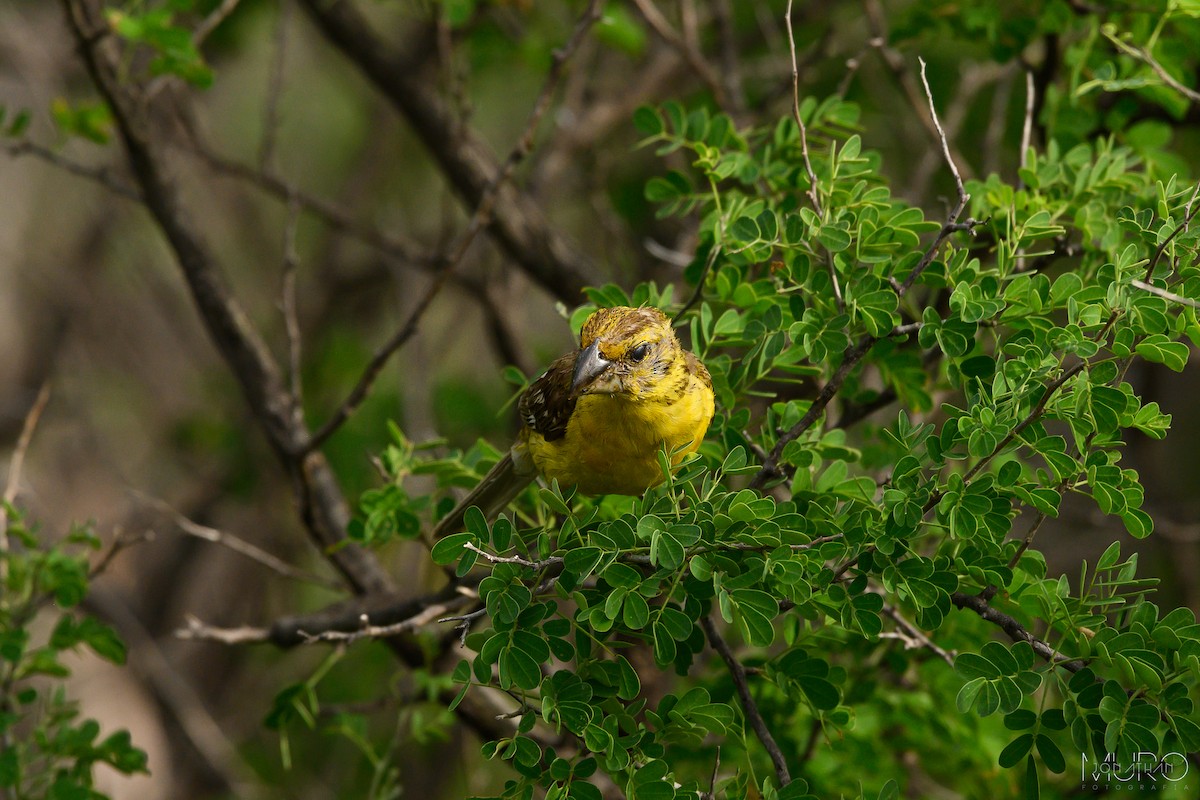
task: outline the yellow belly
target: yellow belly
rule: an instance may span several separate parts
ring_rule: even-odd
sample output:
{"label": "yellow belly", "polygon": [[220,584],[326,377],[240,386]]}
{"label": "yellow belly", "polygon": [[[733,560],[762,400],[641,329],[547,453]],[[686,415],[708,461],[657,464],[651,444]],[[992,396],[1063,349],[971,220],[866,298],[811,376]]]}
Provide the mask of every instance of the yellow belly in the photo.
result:
{"label": "yellow belly", "polygon": [[530,433],[526,444],[528,453],[536,469],[546,480],[557,479],[561,486],[575,485],[586,494],[639,494],[664,480],[657,453],[665,447],[668,454],[679,450],[674,457],[674,464],[699,447],[713,415],[713,400],[710,391],[688,391],[679,401],[669,405],[651,401],[635,400],[623,395],[585,395],[579,399],[562,438],[548,442],[538,433]]}

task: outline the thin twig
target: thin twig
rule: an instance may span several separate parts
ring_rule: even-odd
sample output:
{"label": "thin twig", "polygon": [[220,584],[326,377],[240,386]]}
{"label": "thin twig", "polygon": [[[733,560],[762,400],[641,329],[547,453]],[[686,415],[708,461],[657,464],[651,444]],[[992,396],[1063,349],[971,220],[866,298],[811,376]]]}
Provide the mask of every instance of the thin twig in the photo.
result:
{"label": "thin twig", "polygon": [[241,0],[222,0],[221,4],[210,13],[195,29],[192,36],[192,42],[195,47],[200,47],[208,37],[236,8]]}
{"label": "thin twig", "polygon": [[731,0],[712,0],[713,21],[720,43],[720,60],[722,77],[731,113],[738,119],[746,112],[746,100],[742,82],[737,38],[734,24]]}
{"label": "thin twig", "polygon": [[371,358],[355,386],[337,410],[311,438],[304,452],[312,452],[324,444],[354,412],[366,397],[383,368],[393,355],[414,335],[425,312],[447,281],[480,231],[490,223],[492,212],[502,186],[508,181],[516,167],[532,150],[537,129],[563,74],[566,63],[583,41],[588,31],[601,17],[602,0],[592,0],[564,46],[554,52],[552,65],[528,119],[525,129],[503,164],[484,192],[468,226],[444,259],[438,274],[411,312],[405,323]]}
{"label": "thin twig", "polygon": [[800,112],[799,93],[799,74],[791,15],[793,2],[789,0],[784,16],[789,45],[792,71],[792,113],[799,130],[802,155],[806,172],[810,185],[807,193],[818,216],[822,214],[821,205],[817,191],[817,180],[811,163],[807,139],[807,129]]}
{"label": "thin twig", "polygon": [[135,497],[141,502],[169,516],[179,530],[186,534],[224,547],[256,562],[283,577],[313,584],[336,590],[342,589],[342,584],[338,581],[313,574],[293,566],[278,557],[235,535],[215,528],[197,523],[187,517],[162,500],[139,492],[134,492]]}
{"label": "thin twig", "polygon": [[195,751],[195,765],[216,777],[224,787],[222,793],[234,797],[250,797],[255,795],[257,785],[246,763],[231,740],[209,711],[209,702],[200,696],[196,687],[177,658],[169,658],[156,638],[146,628],[120,593],[98,587],[89,591],[86,602],[113,624],[128,645],[129,660],[142,685],[148,685],[157,700]]}
{"label": "thin twig", "polygon": [[991,453],[981,459],[963,475],[963,481],[968,482],[973,478],[1028,427],[1040,418],[1049,402],[1059,389],[1087,366],[1087,361],[1080,361],[1064,371],[1060,376],[1049,383],[1045,386],[1041,397],[1031,410],[996,446]]}
{"label": "thin twig", "polygon": [[710,618],[706,615],[700,617],[700,622],[711,645],[724,661],[728,669],[745,716],[760,741],[770,756],[776,775],[781,787],[790,784],[791,778],[786,761],[779,747],[767,726],[750,692],[746,677],[745,669],[734,655]]}
{"label": "thin twig", "polygon": [[1135,279],[1130,281],[1130,285],[1154,295],[1170,301],[1194,308],[1200,308],[1200,302],[1152,285],[1140,280]]}
{"label": "thin twig", "polygon": [[1128,44],[1109,32],[1104,31],[1104,35],[1121,51],[1148,65],[1159,77],[1164,83],[1193,102],[1200,102],[1200,93],[1182,83],[1172,76],[1146,49]]}
{"label": "thin twig", "polygon": [[[371,625],[367,613],[361,615],[361,627],[353,631],[335,630],[325,630],[313,632],[298,631],[302,644],[311,644],[335,642],[348,644],[365,638],[380,639],[392,637],[434,623],[459,606],[475,598],[460,595],[426,607],[421,612],[410,618],[386,625]],[[181,639],[214,641],[226,644],[266,643],[274,640],[273,630],[269,628],[246,626],[234,628],[223,628],[209,625],[189,614],[186,627],[176,631],[175,636]]]}
{"label": "thin twig", "polygon": [[898,629],[891,637],[880,636],[886,638],[896,638],[905,643],[906,649],[928,649],[952,667],[954,663],[955,653],[946,650],[934,642],[931,638],[903,616],[895,606],[885,602],[882,609],[883,613],[890,618]]}
{"label": "thin twig", "polygon": [[1185,217],[1156,248],[1154,253],[1147,266],[1143,281],[1148,283],[1153,277],[1154,271],[1169,245],[1173,242],[1175,238],[1188,229],[1195,214],[1200,211],[1200,205],[1193,205],[1196,198],[1200,191],[1200,181],[1196,186],[1185,210]]}
{"label": "thin twig", "polygon": [[136,188],[115,177],[107,167],[93,167],[81,164],[64,157],[55,151],[28,140],[13,142],[0,142],[0,146],[11,156],[15,158],[25,155],[30,155],[74,175],[96,183],[124,198],[138,202],[144,200],[141,192]]}
{"label": "thin twig", "polygon": [[185,151],[199,158],[211,170],[251,184],[286,204],[295,203],[333,229],[352,237],[385,255],[404,263],[428,270],[433,267],[435,258],[424,251],[417,242],[391,233],[385,233],[368,225],[359,223],[338,207],[328,201],[303,192],[269,170],[263,170],[225,158],[194,139]]}
{"label": "thin twig", "polygon": [[121,531],[117,531],[108,549],[101,557],[89,570],[88,574],[89,580],[93,579],[104,573],[119,553],[132,546],[145,542],[153,540],[156,535],[154,531],[148,529],[137,534],[127,535]]}
{"label": "thin twig", "polygon": [[714,763],[710,779],[710,784],[708,790],[700,794],[700,800],[715,800],[715,786],[721,762],[720,754],[721,750],[719,744],[716,749]]}
{"label": "thin twig", "polygon": [[694,41],[674,30],[653,0],[633,0],[634,5],[650,27],[663,41],[676,50],[709,88],[718,107],[725,108],[728,104],[725,89],[711,65],[707,62]]}
{"label": "thin twig", "polygon": [[929,104],[931,117],[942,149],[944,158],[953,175],[960,200],[964,206],[969,197],[965,191],[958,168],[952,156],[945,132],[938,116],[926,74],[926,63],[923,58],[917,57],[920,68],[920,76]]}
{"label": "thin twig", "polygon": [[1027,155],[1032,141],[1032,134],[1033,120],[1036,102],[1036,86],[1033,72],[1028,70],[1025,72],[1026,92],[1026,102],[1020,149],[1019,162],[1021,168],[1028,167]]}
{"label": "thin twig", "polygon": [[702,297],[706,280],[721,250],[720,242],[723,237],[723,222],[718,219],[718,235],[706,259],[705,264],[697,280],[696,287],[685,304],[676,314],[672,320],[673,325],[679,322],[686,312],[692,308]]}
{"label": "thin twig", "polygon": [[467,637],[473,622],[487,613],[486,606],[466,614],[443,617],[437,620],[438,623],[458,622],[459,623],[454,630],[458,632],[461,646],[466,647]]}
{"label": "thin twig", "polygon": [[299,258],[296,246],[296,241],[300,207],[294,199],[287,205],[287,218],[284,231],[282,280],[280,294],[280,306],[284,321],[288,348],[288,378],[291,393],[297,409],[302,408],[303,391],[301,369],[302,339],[297,310],[296,287]]}
{"label": "thin twig", "polygon": [[[869,335],[845,350],[840,364],[828,382],[823,386],[805,414],[796,424],[779,438],[762,467],[749,484],[750,488],[761,489],[772,479],[783,474],[778,463],[787,444],[796,439],[816,423],[835,396],[852,370],[880,339]],[[981,223],[971,218],[958,222],[971,196],[965,191],[959,171],[954,162],[930,92],[927,96],[929,108],[944,156],[955,180],[958,198],[937,236],[903,282],[893,286],[898,296],[903,297],[912,287],[932,262],[945,240],[954,232],[971,231]],[[929,89],[925,76],[925,62],[921,60],[921,78],[928,93]]]}
{"label": "thin twig", "polygon": [[[8,554],[9,549],[8,531],[9,527],[9,508],[14,502],[19,490],[25,458],[37,425],[50,397],[50,385],[48,381],[43,383],[30,409],[26,415],[11,458],[2,503],[0,503],[0,555]],[[8,574],[8,562],[6,558],[0,558],[0,585],[4,584]]]}
{"label": "thin twig", "polygon": [[510,556],[506,557],[494,555],[480,548],[470,541],[466,541],[463,545],[464,549],[474,552],[489,562],[499,564],[515,564],[536,570],[540,570],[563,563],[563,557],[554,556],[538,561],[533,561],[517,556]]}
{"label": "thin twig", "polygon": [[258,158],[259,168],[265,171],[275,162],[275,148],[280,120],[279,111],[279,103],[283,90],[283,79],[285,68],[289,24],[292,5],[291,0],[280,0],[279,14],[276,23],[274,50],[269,71],[268,82],[263,114],[263,129]]}

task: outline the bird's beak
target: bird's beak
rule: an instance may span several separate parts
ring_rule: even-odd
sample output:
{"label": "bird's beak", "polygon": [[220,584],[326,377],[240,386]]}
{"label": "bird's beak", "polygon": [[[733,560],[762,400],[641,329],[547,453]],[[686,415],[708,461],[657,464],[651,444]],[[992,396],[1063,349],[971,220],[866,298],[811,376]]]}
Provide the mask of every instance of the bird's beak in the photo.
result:
{"label": "bird's beak", "polygon": [[597,342],[593,341],[589,346],[581,351],[575,361],[571,390],[571,395],[576,396],[580,394],[606,370],[612,362],[605,359],[600,355]]}

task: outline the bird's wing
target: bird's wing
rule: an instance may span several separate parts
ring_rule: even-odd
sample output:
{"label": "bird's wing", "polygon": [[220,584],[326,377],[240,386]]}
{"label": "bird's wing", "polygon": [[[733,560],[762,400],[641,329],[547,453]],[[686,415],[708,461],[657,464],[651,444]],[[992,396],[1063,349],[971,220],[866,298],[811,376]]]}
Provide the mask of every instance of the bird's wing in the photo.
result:
{"label": "bird's wing", "polygon": [[[571,397],[571,382],[576,354],[570,353],[558,359],[525,392],[519,400],[518,409],[522,424],[530,430],[539,433],[548,441],[559,439],[565,435],[569,418],[575,406],[575,399]],[[472,506],[478,506],[490,522],[533,480],[534,470],[531,462],[510,450],[453,510],[436,525],[433,532],[433,540],[464,530],[465,511]]]}
{"label": "bird's wing", "polygon": [[569,419],[576,405],[576,400],[571,394],[572,377],[577,353],[569,353],[556,360],[524,393],[519,400],[518,409],[522,424],[531,431],[538,433],[547,441],[554,441],[565,436]]}

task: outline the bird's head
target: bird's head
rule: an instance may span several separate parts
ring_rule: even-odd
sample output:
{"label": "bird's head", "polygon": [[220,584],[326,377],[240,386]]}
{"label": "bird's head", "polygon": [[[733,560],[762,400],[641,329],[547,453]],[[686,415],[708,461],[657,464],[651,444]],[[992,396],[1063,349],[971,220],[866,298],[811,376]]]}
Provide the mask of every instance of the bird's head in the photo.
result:
{"label": "bird's head", "polygon": [[608,395],[624,395],[634,399],[648,399],[662,388],[662,380],[676,361],[681,348],[667,316],[655,307],[615,307],[597,310],[583,324],[580,347],[575,363],[571,391],[573,397],[589,394]]}

